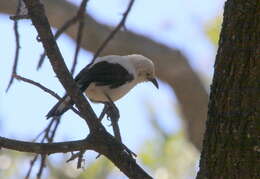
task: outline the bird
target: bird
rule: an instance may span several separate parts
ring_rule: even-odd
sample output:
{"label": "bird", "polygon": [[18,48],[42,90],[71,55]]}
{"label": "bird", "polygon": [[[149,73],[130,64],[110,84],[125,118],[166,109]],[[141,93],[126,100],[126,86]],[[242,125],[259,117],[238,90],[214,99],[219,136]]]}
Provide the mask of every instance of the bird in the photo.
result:
{"label": "bird", "polygon": [[[101,103],[105,104],[117,101],[128,93],[132,89],[138,84],[144,82],[152,82],[155,87],[159,88],[158,82],[157,82],[155,74],[155,68],[153,62],[148,58],[142,55],[136,54],[121,56],[117,55],[111,55],[99,57],[91,64],[82,69],[79,73],[74,79],[81,92],[84,92],[87,97],[94,103]],[[58,101],[48,113],[47,112],[46,118],[56,117],[60,116],[68,110],[74,104],[71,98],[66,94],[62,99]]]}

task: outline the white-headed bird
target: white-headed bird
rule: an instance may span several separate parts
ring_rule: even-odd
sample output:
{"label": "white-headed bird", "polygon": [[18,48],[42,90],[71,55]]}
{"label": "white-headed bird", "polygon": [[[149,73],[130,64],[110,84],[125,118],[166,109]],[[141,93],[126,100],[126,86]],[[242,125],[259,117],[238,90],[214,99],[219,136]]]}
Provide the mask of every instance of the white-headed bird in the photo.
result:
{"label": "white-headed bird", "polygon": [[[134,54],[132,55],[123,56],[111,55],[97,58],[94,63],[81,70],[79,74],[76,76],[75,80],[80,90],[85,93],[88,98],[93,102],[106,104],[112,101],[113,102],[119,99],[129,92],[133,87],[142,82],[146,82],[151,81],[158,89],[158,84],[155,77],[155,71],[153,62],[148,58],[141,55]],[[49,112],[46,116],[48,118],[62,115],[65,112],[74,104],[70,97],[66,94]]]}

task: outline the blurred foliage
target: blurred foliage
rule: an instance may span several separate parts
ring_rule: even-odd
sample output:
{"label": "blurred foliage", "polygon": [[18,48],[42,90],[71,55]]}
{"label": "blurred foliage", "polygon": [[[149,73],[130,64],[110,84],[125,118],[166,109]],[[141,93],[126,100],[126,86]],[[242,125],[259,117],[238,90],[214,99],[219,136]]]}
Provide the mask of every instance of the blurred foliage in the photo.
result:
{"label": "blurred foliage", "polygon": [[[156,133],[155,137],[144,143],[138,156],[141,160],[145,167],[149,167],[153,171],[153,175],[155,179],[180,179],[195,178],[196,174],[196,163],[199,158],[199,153],[195,147],[189,142],[183,129],[176,133],[167,132],[162,126],[159,119],[156,114],[156,108],[157,107],[146,101],[143,105],[147,107],[149,117],[150,119],[150,123]],[[173,118],[168,120],[174,120]]]}
{"label": "blurred foliage", "polygon": [[199,157],[197,152],[193,146],[186,140],[182,132],[174,135],[169,136],[166,138],[157,138],[146,142],[142,149],[142,151],[139,155],[145,166],[149,166],[153,172],[154,170],[154,175],[156,179],[172,179],[172,178],[176,179],[195,178],[196,171],[195,164]]}
{"label": "blurred foliage", "polygon": [[[29,157],[28,159],[28,155],[24,155],[24,153],[8,150],[3,149],[1,150],[0,151],[0,178],[6,179],[13,178],[21,178],[22,170],[24,169],[23,166],[24,166],[26,161],[28,161]],[[27,166],[29,166],[29,162],[27,164]]]}
{"label": "blurred foliage", "polygon": [[[195,178],[196,172],[196,163],[199,157],[199,155],[195,148],[188,142],[183,131],[175,134],[168,134],[159,126],[158,121],[153,119],[151,121],[152,125],[159,135],[154,138],[147,141],[141,146],[141,150],[138,155],[138,158],[146,169],[157,179],[180,179]],[[62,155],[61,159],[57,161],[57,156],[55,156],[56,160],[47,159],[47,169],[44,170],[44,174],[42,178],[55,179],[95,179],[122,178],[123,174],[117,169],[114,166],[109,160],[102,156],[101,156],[93,161],[87,161],[90,156],[88,153],[84,164],[85,168],[79,169],[76,168],[77,164],[77,160],[67,163],[66,160],[70,157],[67,155]],[[0,178],[10,179],[13,178],[23,178],[28,170],[30,161],[33,157],[32,156],[24,155],[24,153],[14,152],[6,150],[2,150],[0,154]],[[34,171],[31,175],[31,178],[35,178],[38,167],[37,163],[34,167]]]}
{"label": "blurred foliage", "polygon": [[154,177],[157,179],[178,179],[195,178],[196,174],[196,163],[199,158],[199,153],[195,148],[187,139],[183,131],[181,131],[175,134],[168,134],[159,126],[158,120],[152,119],[151,123],[159,134],[155,138],[148,141],[144,144],[139,155],[144,165],[150,168],[154,173]]}
{"label": "blurred foliage", "polygon": [[76,161],[67,163],[65,162],[67,158],[63,158],[65,159],[58,164],[59,165],[55,164],[55,165],[50,163],[49,166],[52,179],[90,179],[106,179],[114,168],[112,163],[109,160],[102,156],[99,157],[99,158],[94,161],[87,164],[88,160],[86,157],[85,161],[86,168],[78,169],[76,167],[77,159]]}
{"label": "blurred foliage", "polygon": [[217,16],[217,17],[206,24],[204,28],[205,30],[205,32],[207,36],[213,44],[217,46],[218,44],[219,37],[221,28],[222,20],[222,16]]}
{"label": "blurred foliage", "polygon": [[[102,156],[93,162],[91,162],[86,168],[76,169],[77,164],[77,160],[67,163],[65,161],[69,158],[68,155],[61,155],[62,160],[57,160],[57,156],[55,156],[56,160],[52,160],[48,159],[47,162],[47,166],[43,173],[42,179],[106,179],[110,175],[114,168],[113,164],[109,160]],[[33,158],[33,155],[24,155],[24,153],[9,151],[11,150],[1,150],[0,155],[0,178],[3,179],[24,178],[28,171],[31,159]],[[30,178],[36,178],[36,174],[38,171],[39,165],[39,161],[33,166],[33,171]]]}

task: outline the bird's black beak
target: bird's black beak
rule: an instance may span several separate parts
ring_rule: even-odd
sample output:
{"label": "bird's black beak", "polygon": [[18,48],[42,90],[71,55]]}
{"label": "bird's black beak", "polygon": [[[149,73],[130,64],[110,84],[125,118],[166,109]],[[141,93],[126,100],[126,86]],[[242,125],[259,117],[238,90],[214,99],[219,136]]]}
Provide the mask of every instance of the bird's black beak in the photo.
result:
{"label": "bird's black beak", "polygon": [[154,86],[158,89],[159,89],[159,86],[157,81],[155,78],[148,80],[153,83]]}

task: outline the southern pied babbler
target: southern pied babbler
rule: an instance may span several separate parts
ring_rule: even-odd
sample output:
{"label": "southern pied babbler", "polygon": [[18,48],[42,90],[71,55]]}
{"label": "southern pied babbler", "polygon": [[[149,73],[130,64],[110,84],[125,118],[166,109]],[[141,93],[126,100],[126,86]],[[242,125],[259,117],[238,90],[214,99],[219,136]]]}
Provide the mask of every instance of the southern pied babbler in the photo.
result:
{"label": "southern pied babbler", "polygon": [[[93,102],[100,103],[104,103],[108,110],[112,106],[112,111],[117,113],[117,117],[119,118],[119,111],[115,106],[113,102],[119,99],[129,92],[133,87],[139,83],[148,81],[152,82],[158,89],[158,84],[155,78],[155,74],[154,65],[152,61],[148,58],[141,55],[134,54],[132,55],[123,56],[111,55],[97,58],[94,63],[81,70],[79,74],[76,76],[75,80],[78,86],[82,92],[85,92],[86,96]],[[60,116],[69,109],[74,103],[68,95],[65,95],[62,100],[61,100],[50,110],[46,116],[47,118]]]}

